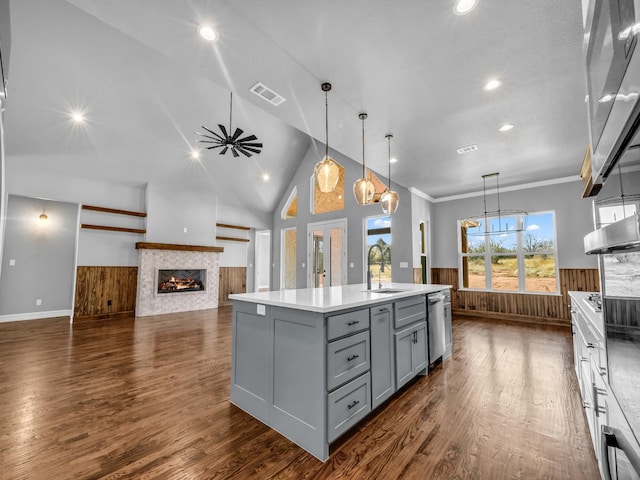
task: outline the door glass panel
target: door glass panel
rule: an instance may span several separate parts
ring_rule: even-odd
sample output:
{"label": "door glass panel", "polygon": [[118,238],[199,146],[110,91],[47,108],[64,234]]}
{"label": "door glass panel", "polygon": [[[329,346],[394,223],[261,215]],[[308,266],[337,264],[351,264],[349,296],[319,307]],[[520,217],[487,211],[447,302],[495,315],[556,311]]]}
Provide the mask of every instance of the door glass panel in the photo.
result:
{"label": "door glass panel", "polygon": [[343,249],[342,228],[332,228],[330,232],[330,286],[337,286],[342,284],[342,253]]}
{"label": "door glass panel", "polygon": [[284,278],[282,287],[286,289],[292,289],[296,288],[296,229],[294,228],[284,230],[284,245],[283,266]]}
{"label": "door glass panel", "polygon": [[313,230],[313,264],[312,287],[315,288],[319,288],[324,286],[324,235],[322,230]]}

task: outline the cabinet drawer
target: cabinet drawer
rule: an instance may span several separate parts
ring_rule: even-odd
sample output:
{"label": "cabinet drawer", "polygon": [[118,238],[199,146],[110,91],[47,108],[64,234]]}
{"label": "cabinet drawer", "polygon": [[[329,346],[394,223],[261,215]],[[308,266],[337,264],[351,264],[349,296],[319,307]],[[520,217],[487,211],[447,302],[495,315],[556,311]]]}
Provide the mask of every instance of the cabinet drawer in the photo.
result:
{"label": "cabinet drawer", "polygon": [[330,391],[360,375],[370,369],[370,343],[369,330],[328,343],[327,348],[327,390]]}
{"label": "cabinet drawer", "polygon": [[406,299],[397,301],[394,304],[394,309],[395,317],[394,322],[395,328],[400,328],[415,322],[427,319],[426,318],[426,300],[424,296],[417,296]]}
{"label": "cabinet drawer", "polygon": [[363,309],[328,317],[327,322],[327,340],[332,340],[347,335],[361,331],[369,328],[369,309]]}
{"label": "cabinet drawer", "polygon": [[328,395],[328,423],[327,440],[329,444],[367,415],[371,410],[370,400],[371,396],[370,389],[370,375],[367,371],[367,373],[338,389]]}

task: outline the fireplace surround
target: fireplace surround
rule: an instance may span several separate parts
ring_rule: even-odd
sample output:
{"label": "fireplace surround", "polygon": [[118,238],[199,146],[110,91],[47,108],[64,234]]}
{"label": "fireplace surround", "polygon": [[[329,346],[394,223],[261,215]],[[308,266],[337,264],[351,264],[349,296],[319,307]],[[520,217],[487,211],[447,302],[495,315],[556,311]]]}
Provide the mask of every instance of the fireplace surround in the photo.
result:
{"label": "fireplace surround", "polygon": [[[224,250],[220,247],[139,242],[135,245],[138,250],[138,281],[136,307],[136,316],[144,316],[206,309],[218,307],[219,275],[218,254]],[[164,282],[166,291],[160,292],[160,287]],[[171,282],[176,289],[169,288]],[[171,281],[172,275],[175,281]]]}

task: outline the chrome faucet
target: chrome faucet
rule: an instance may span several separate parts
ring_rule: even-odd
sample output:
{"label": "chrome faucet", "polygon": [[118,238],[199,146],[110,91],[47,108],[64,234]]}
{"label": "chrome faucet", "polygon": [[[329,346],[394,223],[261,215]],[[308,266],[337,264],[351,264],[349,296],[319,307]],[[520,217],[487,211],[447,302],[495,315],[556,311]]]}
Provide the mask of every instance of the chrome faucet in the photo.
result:
{"label": "chrome faucet", "polygon": [[[381,256],[381,266],[379,272],[384,272],[385,263],[384,260],[384,253],[380,245],[374,244],[369,247],[367,258],[367,290],[372,290],[371,281],[371,277],[372,277],[370,268],[371,266],[371,252],[375,246],[380,250]],[[382,288],[382,283],[379,276],[378,288]]]}

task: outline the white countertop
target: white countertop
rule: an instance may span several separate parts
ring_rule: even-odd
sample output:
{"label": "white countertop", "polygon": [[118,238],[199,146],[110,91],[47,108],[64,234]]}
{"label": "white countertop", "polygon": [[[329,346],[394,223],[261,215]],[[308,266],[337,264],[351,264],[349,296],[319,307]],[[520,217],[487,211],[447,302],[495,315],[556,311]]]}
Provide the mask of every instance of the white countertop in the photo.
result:
{"label": "white countertop", "polygon": [[421,294],[427,294],[450,289],[451,285],[398,283],[383,284],[383,289],[402,290],[394,293],[376,293],[377,288],[368,291],[365,284],[358,284],[321,288],[291,289],[272,291],[229,295],[230,299],[235,300],[323,313],[331,312],[343,309],[392,301]]}
{"label": "white countertop", "polygon": [[591,305],[586,301],[590,294],[599,292],[568,291],[568,295],[576,302],[571,304],[574,305],[582,311],[593,330],[595,328],[596,338],[603,340],[604,338],[604,323],[602,311],[599,312],[595,311]]}

